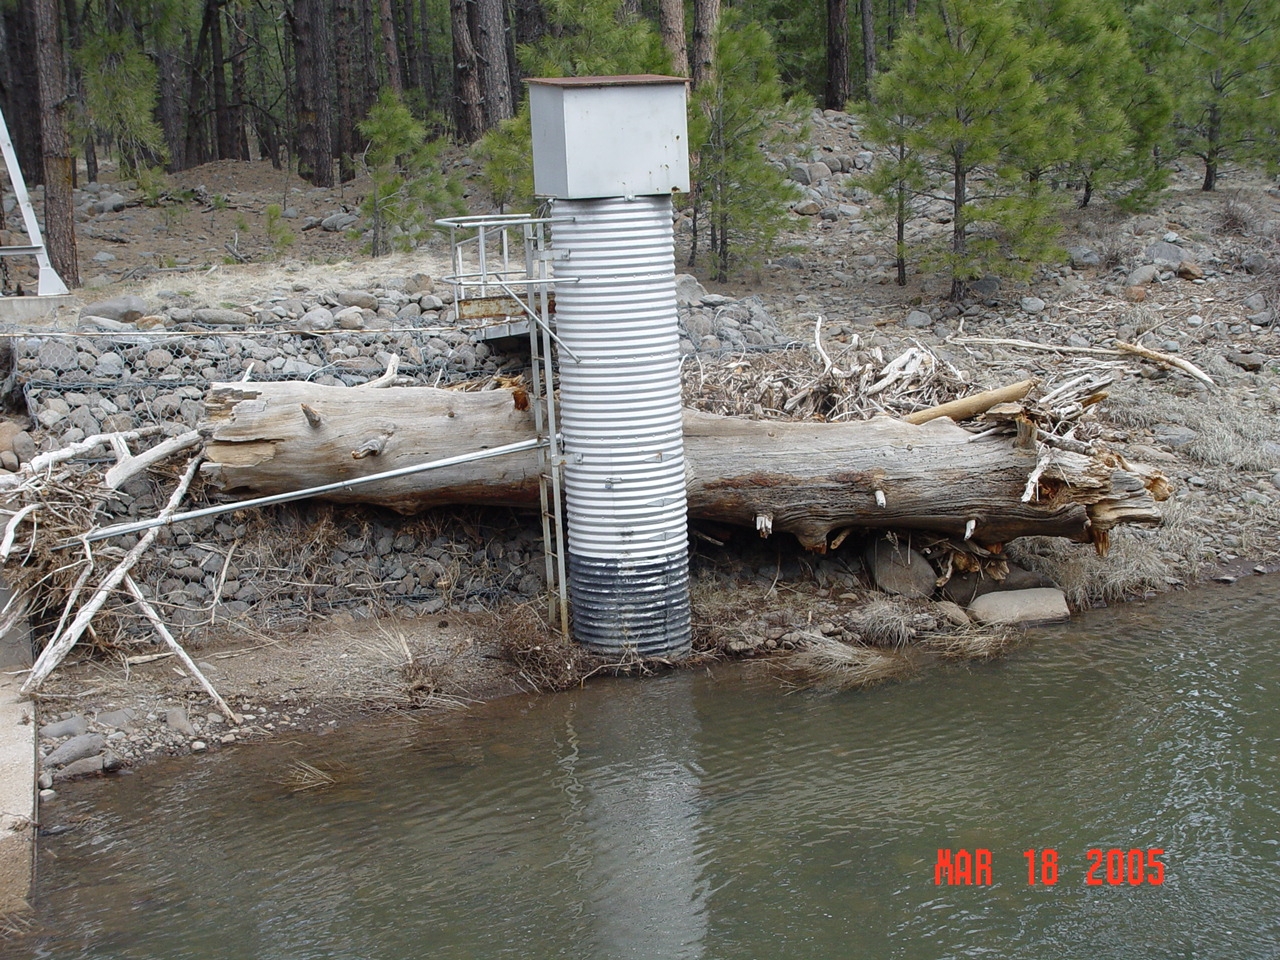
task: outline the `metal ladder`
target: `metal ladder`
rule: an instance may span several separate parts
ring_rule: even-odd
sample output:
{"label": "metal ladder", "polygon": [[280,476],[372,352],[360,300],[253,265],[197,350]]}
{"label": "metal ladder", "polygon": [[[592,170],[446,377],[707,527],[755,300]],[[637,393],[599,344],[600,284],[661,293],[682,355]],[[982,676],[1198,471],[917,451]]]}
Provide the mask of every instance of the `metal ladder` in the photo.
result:
{"label": "metal ladder", "polygon": [[0,257],[11,256],[35,256],[39,267],[37,292],[39,296],[65,295],[70,291],[51,264],[26,187],[25,183],[2,111],[0,111],[0,147],[23,219],[30,244],[22,245],[0,246]]}
{"label": "metal ladder", "polygon": [[[549,220],[525,215],[492,215],[452,218],[436,221],[451,230],[453,275],[445,278],[455,287],[457,316],[474,320],[486,317],[509,324],[514,320],[528,321],[531,373],[529,396],[538,441],[540,509],[548,600],[548,621],[569,637],[569,624],[562,480],[563,458],[556,403],[553,343],[559,343],[553,328],[553,279],[550,272],[551,251],[547,248],[545,227]],[[512,249],[523,249],[523,262],[516,261]],[[518,241],[509,234],[519,229]]]}

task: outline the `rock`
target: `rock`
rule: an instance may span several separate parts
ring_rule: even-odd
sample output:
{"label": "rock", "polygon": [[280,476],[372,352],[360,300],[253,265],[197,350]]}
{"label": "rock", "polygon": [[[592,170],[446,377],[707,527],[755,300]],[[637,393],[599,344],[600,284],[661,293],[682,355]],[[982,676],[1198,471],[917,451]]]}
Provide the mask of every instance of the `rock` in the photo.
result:
{"label": "rock", "polygon": [[96,332],[118,332],[135,330],[134,324],[103,317],[85,316],[79,319],[76,328],[77,332],[91,333]]}
{"label": "rock", "polygon": [[376,310],[378,306],[378,301],[376,297],[366,291],[352,290],[341,290],[336,295],[337,302],[345,307],[358,307],[364,309]]}
{"label": "rock", "polygon": [[949,600],[935,601],[932,610],[938,617],[954,626],[962,627],[967,626],[972,622],[970,617],[960,605]]}
{"label": "rock", "polygon": [[202,753],[208,750],[207,745],[203,740],[195,740],[191,743],[190,748],[193,753]]}
{"label": "rock", "polygon": [[917,552],[901,545],[895,545],[886,540],[879,540],[866,550],[866,566],[876,586],[887,593],[913,598],[926,598],[932,595],[936,587],[936,573],[927,559]]}
{"label": "rock", "polygon": [[298,320],[299,329],[315,332],[332,330],[334,326],[334,313],[325,307],[318,307],[304,313]]}
{"label": "rock", "polygon": [[61,782],[101,772],[105,769],[104,755],[95,755],[71,762],[54,773],[54,782]]}
{"label": "rock", "polygon": [[186,710],[180,707],[167,709],[165,716],[165,723],[170,729],[183,736],[190,738],[196,736],[196,731],[189,719]]}
{"label": "rock", "polygon": [[1151,264],[1147,264],[1137,268],[1130,273],[1126,281],[1127,286],[1132,287],[1144,286],[1153,282],[1158,279],[1160,271],[1157,266]]}
{"label": "rock", "polygon": [[115,729],[124,729],[129,728],[137,717],[137,712],[129,707],[99,714],[96,718],[97,723]]}
{"label": "rock", "polygon": [[320,222],[320,227],[327,232],[340,232],[350,227],[356,223],[358,219],[356,215],[344,212],[339,212],[325,217]]}
{"label": "rock", "polygon": [[1186,252],[1179,246],[1173,243],[1162,240],[1149,245],[1144,251],[1144,255],[1156,266],[1172,270],[1177,269],[1181,263],[1187,260]]}
{"label": "rock", "polygon": [[106,747],[106,740],[101,734],[93,733],[88,733],[72,737],[54,750],[42,761],[45,768],[53,768],[63,766],[88,757],[92,757],[100,753]]}
{"label": "rock", "polygon": [[133,323],[149,312],[146,301],[140,297],[132,295],[125,295],[86,305],[80,310],[79,317],[100,317],[125,323]]}
{"label": "rock", "polygon": [[999,277],[989,276],[978,279],[972,282],[968,285],[970,293],[974,296],[979,298],[988,299],[995,297],[998,293],[1000,288],[1000,281]]}
{"label": "rock", "polygon": [[34,440],[27,431],[20,431],[12,437],[12,450],[21,463],[28,463],[36,454],[36,446]]}
{"label": "rock", "polygon": [[1100,265],[1101,261],[1099,254],[1087,246],[1074,246],[1067,249],[1068,256],[1072,267],[1076,269],[1096,267]]}
{"label": "rock", "polygon": [[4,450],[0,452],[0,467],[9,472],[15,473],[19,470],[20,466],[18,459],[14,453],[10,450]]}
{"label": "rock", "polygon": [[1248,274],[1255,275],[1262,273],[1266,270],[1269,262],[1267,257],[1260,253],[1251,253],[1244,258],[1241,265]]}
{"label": "rock", "polygon": [[961,605],[967,605],[979,597],[994,592],[1057,586],[1051,580],[1043,575],[1011,563],[1004,580],[998,580],[975,573],[961,573],[953,575],[942,589],[942,596]]}
{"label": "rock", "polygon": [[1235,352],[1224,354],[1226,360],[1246,371],[1251,372],[1257,372],[1262,370],[1266,358],[1263,356],[1249,353]]}
{"label": "rock", "polygon": [[797,164],[789,169],[788,174],[790,179],[799,184],[807,186],[812,183],[808,166],[801,164]]}
{"label": "rock", "polygon": [[1020,304],[1023,311],[1028,314],[1034,315],[1043,312],[1046,306],[1046,302],[1038,297],[1029,296],[1022,298]]}
{"label": "rock", "polygon": [[45,803],[54,801],[57,797],[57,793],[53,789],[43,788],[38,791],[38,798],[40,803]]}
{"label": "rock", "polygon": [[1163,443],[1175,449],[1179,449],[1188,445],[1198,438],[1198,434],[1194,429],[1178,424],[1163,423],[1153,426],[1152,431],[1155,438],[1158,442]]}
{"label": "rock", "polygon": [[1191,281],[1204,278],[1205,274],[1202,268],[1192,261],[1182,261],[1176,268],[1177,275],[1182,279]]}
{"label": "rock", "polygon": [[81,715],[76,715],[65,720],[57,721],[43,725],[39,731],[39,737],[46,739],[58,739],[64,737],[73,737],[82,735],[88,732],[88,723],[85,717]]}
{"label": "rock", "polygon": [[703,301],[703,297],[707,296],[707,289],[698,282],[698,278],[689,274],[676,274],[676,306],[687,307],[696,307]]}
{"label": "rock", "polygon": [[1123,291],[1123,298],[1131,302],[1143,302],[1147,297],[1147,290],[1145,286],[1126,286]]}
{"label": "rock", "polygon": [[93,262],[100,263],[106,263],[115,261],[117,259],[115,255],[107,251],[100,251],[91,258]]}
{"label": "rock", "polygon": [[1069,619],[1070,611],[1063,592],[1059,588],[1041,588],[993,592],[977,598],[968,606],[968,612],[974,619],[982,623],[1027,625]]}
{"label": "rock", "polygon": [[820,214],[822,208],[820,204],[813,200],[806,200],[798,203],[793,207],[794,212],[802,216],[812,216]]}
{"label": "rock", "polygon": [[924,311],[914,310],[909,313],[904,322],[905,326],[915,329],[925,329],[929,328],[933,325],[933,321],[929,314],[922,312]]}
{"label": "rock", "polygon": [[238,325],[246,323],[249,319],[243,312],[221,308],[201,308],[193,311],[192,316],[193,322],[210,325]]}
{"label": "rock", "polygon": [[809,164],[808,169],[809,180],[807,182],[811,184],[816,184],[828,179],[832,176],[832,171],[828,164],[821,161]]}
{"label": "rock", "polygon": [[52,773],[48,771],[41,771],[37,780],[38,787],[41,789],[48,789],[52,787],[53,781]]}
{"label": "rock", "polygon": [[1241,305],[1243,310],[1247,313],[1257,313],[1267,309],[1267,302],[1265,296],[1260,293],[1254,293],[1244,299]]}
{"label": "rock", "polygon": [[351,306],[339,311],[333,315],[333,321],[340,329],[355,330],[363,329],[365,325],[363,310],[357,306]]}

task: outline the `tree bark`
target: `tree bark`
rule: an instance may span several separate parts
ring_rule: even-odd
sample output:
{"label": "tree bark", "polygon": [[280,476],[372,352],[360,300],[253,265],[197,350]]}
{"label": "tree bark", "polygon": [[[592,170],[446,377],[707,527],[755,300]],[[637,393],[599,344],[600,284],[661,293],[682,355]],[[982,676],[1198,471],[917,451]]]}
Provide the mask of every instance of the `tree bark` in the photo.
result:
{"label": "tree bark", "polygon": [[68,106],[66,68],[58,35],[58,12],[56,0],[33,0],[37,72],[42,130],[44,182],[44,242],[53,267],[69,287],[80,286],[72,201],[74,162],[68,130]]}
{"label": "tree bark", "polygon": [[[1038,463],[1037,451],[1016,448],[1008,437],[974,441],[971,434],[945,418],[917,426],[886,417],[852,423],[750,421],[685,410],[684,427],[690,517],[793,534],[810,550],[824,551],[833,535],[850,528],[922,530],[992,545],[1025,535],[1060,536],[1106,548],[1108,530],[1122,523],[1155,524],[1161,517],[1156,502],[1167,498],[1170,487],[1160,474],[1110,454],[1091,456],[1059,450]],[[464,392],[418,387],[377,389],[322,386],[304,382],[214,384],[206,399],[206,477],[230,494],[261,495],[294,491],[528,439],[534,435],[532,416],[509,391]],[[370,503],[409,513],[434,506],[462,503],[537,507],[539,458],[530,451],[351,488],[328,496],[336,501]],[[1031,473],[1042,466],[1032,500],[1021,501]],[[377,455],[356,457],[357,451],[373,448]]]}
{"label": "tree bark", "polygon": [[531,44],[542,38],[547,32],[548,26],[541,0],[514,0],[515,38],[516,44]]}
{"label": "tree bark", "polygon": [[315,186],[328,187],[333,186],[332,141],[332,122],[329,97],[330,89],[330,46],[323,0],[295,0],[291,12],[290,23],[292,28],[298,79],[295,92],[297,105],[297,140],[298,174]]}
{"label": "tree bark", "polygon": [[824,108],[832,110],[844,110],[850,97],[848,9],[848,0],[827,0],[827,80],[824,98]]}
{"label": "tree bark", "polygon": [[352,0],[335,0],[334,7],[335,35],[335,48],[334,67],[336,91],[337,121],[335,125],[333,146],[339,166],[339,178],[344,184],[355,178],[356,128],[355,97],[353,87],[353,37],[356,25],[356,18]]}
{"label": "tree bark", "polygon": [[686,41],[684,0],[659,0],[658,9],[658,22],[659,34],[664,47],[671,55],[673,76],[688,77],[690,68]]}
{"label": "tree bark", "polygon": [[697,88],[710,78],[714,70],[714,48],[715,34],[720,14],[721,0],[694,0],[694,23],[691,66],[693,87]]}
{"label": "tree bark", "polygon": [[485,130],[483,99],[480,85],[478,56],[472,41],[469,12],[470,0],[450,0],[450,7],[454,62],[454,117],[459,139],[467,144],[478,140]]}
{"label": "tree bark", "polygon": [[512,87],[507,52],[505,11],[502,0],[471,0],[470,9],[472,30],[479,63],[479,76],[484,110],[485,130],[490,129],[514,115]]}
{"label": "tree bark", "polygon": [[238,159],[233,111],[227,94],[226,71],[226,59],[222,34],[222,9],[219,0],[207,0],[210,29],[210,72],[216,135],[216,159]]}
{"label": "tree bark", "polygon": [[401,69],[394,17],[391,0],[379,0],[379,14],[383,54],[387,69],[387,82],[396,95],[402,97],[404,92],[404,83]]}
{"label": "tree bark", "polygon": [[873,83],[876,71],[876,48],[873,9],[872,0],[859,0],[861,19],[861,28],[863,55],[863,69],[864,89],[868,100],[872,99]]}
{"label": "tree bark", "polygon": [[44,174],[42,155],[42,123],[36,63],[34,13],[27,3],[0,8],[0,19],[3,23],[4,45],[0,57],[0,105],[3,109],[25,181],[29,187],[42,183]]}

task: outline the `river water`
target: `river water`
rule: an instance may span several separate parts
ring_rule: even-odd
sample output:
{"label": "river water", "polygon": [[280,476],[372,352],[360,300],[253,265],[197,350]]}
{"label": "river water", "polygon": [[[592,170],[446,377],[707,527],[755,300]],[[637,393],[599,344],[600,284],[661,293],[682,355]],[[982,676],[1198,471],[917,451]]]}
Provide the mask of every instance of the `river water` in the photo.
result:
{"label": "river water", "polygon": [[[1087,614],[1068,625],[1035,631],[1026,644],[998,663],[936,669],[913,681],[851,694],[786,693],[758,667],[680,673],[644,681],[600,682],[565,695],[494,702],[445,723],[386,722],[300,742],[242,748],[65,791],[59,816],[81,826],[43,841],[38,898],[45,933],[2,948],[0,955],[58,958],[361,958],[904,958],[982,957],[1227,958],[1280,957],[1280,611],[1273,579],[1258,580]],[[990,883],[937,884],[939,850],[990,851]],[[281,783],[298,759],[327,768],[338,778],[331,786],[295,793]]]}

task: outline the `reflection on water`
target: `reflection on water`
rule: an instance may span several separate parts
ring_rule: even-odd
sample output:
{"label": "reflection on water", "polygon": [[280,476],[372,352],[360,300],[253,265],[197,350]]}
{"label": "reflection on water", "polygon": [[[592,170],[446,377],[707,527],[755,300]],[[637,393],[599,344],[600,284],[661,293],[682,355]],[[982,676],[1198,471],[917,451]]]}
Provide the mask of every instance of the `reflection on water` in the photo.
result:
{"label": "reflection on water", "polygon": [[[1280,712],[1280,614],[1269,580],[1095,614],[1033,636],[1025,647],[998,664],[941,669],[915,682],[849,695],[786,695],[757,670],[684,673],[641,682],[606,682],[564,696],[501,701],[444,724],[396,721],[307,742],[246,748],[67,791],[58,816],[89,818],[76,831],[44,841],[40,887],[45,933],[0,950],[0,956],[112,958],[715,958],[1164,957],[1228,958],[1280,956]],[[1089,850],[1164,849],[1165,884],[1085,884]],[[939,847],[992,850],[993,885],[936,886],[933,869]],[[332,787],[293,794],[279,783],[295,758],[338,771]],[[1028,885],[1026,850],[1058,854],[1058,883]]]}

